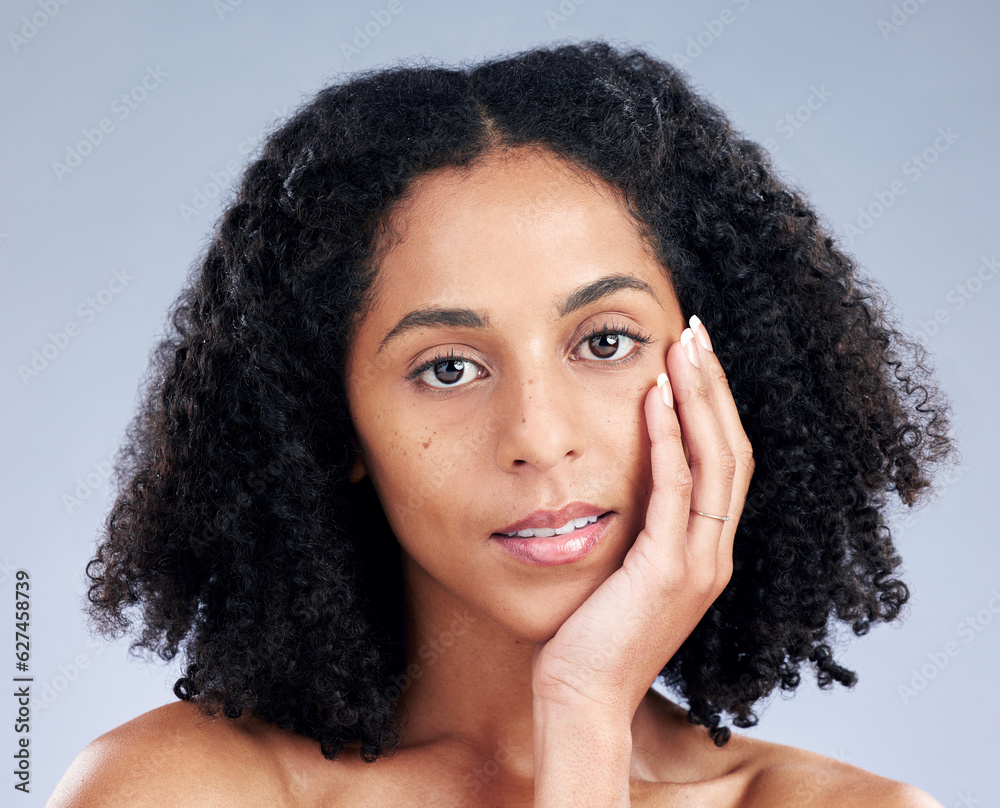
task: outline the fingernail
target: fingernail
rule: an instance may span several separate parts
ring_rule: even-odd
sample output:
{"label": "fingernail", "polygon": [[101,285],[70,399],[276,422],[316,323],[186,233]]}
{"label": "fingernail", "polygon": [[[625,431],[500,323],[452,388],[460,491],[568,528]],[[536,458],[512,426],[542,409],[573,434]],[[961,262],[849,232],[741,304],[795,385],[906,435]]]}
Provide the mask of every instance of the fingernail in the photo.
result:
{"label": "fingernail", "polygon": [[657,385],[662,399],[665,405],[672,408],[672,392],[669,384],[667,375],[664,373],[660,373],[657,378]]}
{"label": "fingernail", "polygon": [[689,322],[692,330],[698,339],[701,347],[710,352],[714,352],[711,342],[706,329],[701,321],[696,315],[692,315]]}
{"label": "fingernail", "polygon": [[681,335],[681,344],[687,358],[695,367],[700,367],[697,355],[697,347],[692,342],[694,336],[691,328],[685,328]]}

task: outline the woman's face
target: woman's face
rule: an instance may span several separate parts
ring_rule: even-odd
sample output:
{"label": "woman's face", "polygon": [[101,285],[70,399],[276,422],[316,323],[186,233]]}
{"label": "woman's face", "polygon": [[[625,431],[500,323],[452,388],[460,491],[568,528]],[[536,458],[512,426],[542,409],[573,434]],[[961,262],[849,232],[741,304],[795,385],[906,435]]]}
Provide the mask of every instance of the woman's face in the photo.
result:
{"label": "woman's face", "polygon": [[[372,311],[360,326],[349,350],[348,394],[363,460],[403,552],[410,592],[418,601],[473,609],[519,637],[543,642],[621,563],[644,523],[651,485],[649,442],[642,410],[642,398],[665,368],[665,350],[685,328],[684,318],[662,265],[647,250],[632,219],[600,180],[586,181],[550,152],[521,149],[464,172],[448,168],[424,175],[393,215],[399,239],[388,250],[380,266]],[[500,537],[527,520],[542,532],[588,517],[599,519],[560,538],[526,537],[527,557]],[[586,553],[531,550],[566,540]]]}

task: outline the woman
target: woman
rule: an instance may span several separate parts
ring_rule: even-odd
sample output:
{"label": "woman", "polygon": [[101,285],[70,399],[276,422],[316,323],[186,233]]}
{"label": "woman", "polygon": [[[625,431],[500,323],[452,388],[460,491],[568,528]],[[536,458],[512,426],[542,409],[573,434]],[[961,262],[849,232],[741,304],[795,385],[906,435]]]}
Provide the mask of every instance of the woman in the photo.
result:
{"label": "woman", "polygon": [[[911,506],[929,492],[934,467],[953,454],[946,411],[917,346],[889,323],[883,297],[864,281],[800,196],[778,181],[763,150],[744,139],[669,66],[648,55],[597,42],[533,51],[459,70],[420,66],[365,73],[323,91],[269,139],[172,314],[174,329],[154,357],[148,395],[119,460],[119,493],[89,573],[91,617],[108,634],[141,624],[136,644],[171,659],[183,645],[188,663],[174,702],[95,739],[64,776],[49,805],[497,805],[937,806],[921,791],[810,753],[729,734],[722,715],[744,729],[756,723],[753,706],[777,687],[793,691],[807,661],[823,687],[854,684],[855,674],[836,663],[827,640],[832,621],[846,621],[857,634],[897,616],[909,596],[883,515],[889,491]],[[658,676],[682,697],[683,709],[649,688]]]}

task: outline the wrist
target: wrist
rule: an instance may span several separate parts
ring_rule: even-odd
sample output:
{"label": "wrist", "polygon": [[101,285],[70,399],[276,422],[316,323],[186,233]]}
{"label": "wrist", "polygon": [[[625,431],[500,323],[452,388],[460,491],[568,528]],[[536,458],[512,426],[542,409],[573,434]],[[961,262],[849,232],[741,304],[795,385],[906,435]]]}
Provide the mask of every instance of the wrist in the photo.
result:
{"label": "wrist", "polygon": [[631,739],[631,725],[634,713],[628,706],[608,701],[599,701],[575,693],[537,694],[533,695],[533,714],[535,727],[557,728],[563,730],[589,731],[596,735],[621,736]]}

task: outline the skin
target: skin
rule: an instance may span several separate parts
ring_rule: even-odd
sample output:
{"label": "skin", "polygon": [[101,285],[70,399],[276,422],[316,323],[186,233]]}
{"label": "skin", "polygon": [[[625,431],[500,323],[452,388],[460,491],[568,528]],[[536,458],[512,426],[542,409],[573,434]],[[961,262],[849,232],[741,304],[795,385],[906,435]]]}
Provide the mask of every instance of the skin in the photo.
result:
{"label": "skin", "polygon": [[[322,758],[314,741],[245,716],[237,721],[203,721],[190,704],[174,703],[148,713],[94,741],[70,767],[48,805],[228,805],[248,799],[274,805],[474,805],[940,806],[923,792],[821,756],[739,736],[721,750],[677,706],[650,689],[653,679],[730,580],[734,535],[753,468],[752,453],[705,329],[682,346],[686,321],[668,277],[614,191],[542,150],[522,149],[490,157],[469,171],[445,169],[423,176],[393,215],[394,238],[380,265],[372,311],[358,326],[349,350],[348,392],[359,444],[353,480],[370,475],[402,550],[410,618],[410,669],[398,703],[403,741],[396,756],[365,765],[349,748],[334,764]],[[493,534],[540,509],[555,510],[572,501],[590,502],[609,515],[602,541],[580,561],[549,567],[530,566],[503,551]],[[472,316],[399,328],[414,310],[471,310]],[[566,314],[574,293],[611,276],[620,286]],[[604,328],[641,335],[646,342],[590,337]],[[693,514],[691,508],[732,517],[727,523]],[[666,372],[669,407],[654,382]],[[466,366],[426,364],[463,356]]]}

